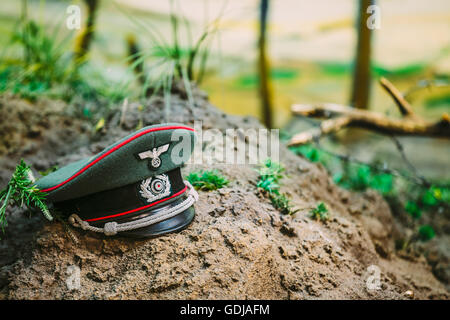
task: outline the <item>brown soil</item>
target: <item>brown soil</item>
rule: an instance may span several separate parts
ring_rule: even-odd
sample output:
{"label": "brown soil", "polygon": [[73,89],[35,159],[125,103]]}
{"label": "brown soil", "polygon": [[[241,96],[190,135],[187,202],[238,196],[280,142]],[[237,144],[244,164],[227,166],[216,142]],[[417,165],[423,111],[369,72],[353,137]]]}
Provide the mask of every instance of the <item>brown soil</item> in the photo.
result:
{"label": "brown soil", "polygon": [[[195,205],[197,214],[193,224],[182,232],[144,241],[137,241],[121,238],[107,238],[77,230],[72,231],[79,241],[73,242],[60,223],[45,223],[39,214],[30,218],[19,209],[10,210],[8,218],[9,225],[0,243],[0,297],[8,299],[221,299],[327,299],[449,299],[449,294],[444,285],[435,278],[431,267],[423,256],[411,257],[398,254],[394,249],[394,234],[400,231],[387,203],[376,192],[354,193],[338,188],[323,167],[296,156],[282,146],[281,161],[287,169],[288,177],[283,180],[283,191],[288,192],[300,211],[292,216],[282,216],[256,188],[257,174],[253,166],[234,166],[214,165],[232,182],[226,188],[209,192],[200,192],[200,201]],[[62,116],[52,112],[55,102],[32,105],[12,97],[1,97],[0,101],[1,143],[10,142],[4,147],[0,173],[1,185],[5,184],[18,158],[22,157],[37,170],[43,170],[55,164],[62,165],[93,154],[142,125],[158,124],[163,118],[163,100],[156,99],[146,104],[141,112],[138,103],[130,104],[122,125],[118,125],[121,117],[120,111],[111,111],[107,116],[106,127],[98,134],[89,125],[68,115]],[[193,123],[194,119],[202,119],[205,128],[257,128],[262,126],[254,119],[226,115],[208,103],[204,96],[197,92],[195,108],[191,108],[177,95],[172,96],[172,122]],[[308,210],[320,201],[325,202],[330,209],[331,219],[325,223],[311,220]],[[81,288],[69,291],[66,284],[67,268],[73,264],[81,269]],[[366,283],[370,278],[370,266],[379,267],[381,289],[369,290]],[[206,167],[197,165],[183,168],[184,173]]]}

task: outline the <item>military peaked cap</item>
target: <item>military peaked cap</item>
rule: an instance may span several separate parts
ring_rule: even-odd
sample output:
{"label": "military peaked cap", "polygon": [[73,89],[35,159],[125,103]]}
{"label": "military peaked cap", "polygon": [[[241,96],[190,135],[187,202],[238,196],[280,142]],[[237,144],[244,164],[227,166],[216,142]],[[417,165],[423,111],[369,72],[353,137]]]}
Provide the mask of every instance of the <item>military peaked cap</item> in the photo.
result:
{"label": "military peaked cap", "polygon": [[53,205],[54,209],[66,216],[71,224],[82,229],[113,235],[118,234],[133,237],[152,237],[181,230],[189,225],[195,214],[193,204],[199,197],[188,181],[183,181],[180,168],[189,158],[194,148],[195,136],[193,129],[181,124],[161,124],[144,128],[124,138],[92,157],[72,163],[36,181],[36,186],[47,195],[47,200]]}

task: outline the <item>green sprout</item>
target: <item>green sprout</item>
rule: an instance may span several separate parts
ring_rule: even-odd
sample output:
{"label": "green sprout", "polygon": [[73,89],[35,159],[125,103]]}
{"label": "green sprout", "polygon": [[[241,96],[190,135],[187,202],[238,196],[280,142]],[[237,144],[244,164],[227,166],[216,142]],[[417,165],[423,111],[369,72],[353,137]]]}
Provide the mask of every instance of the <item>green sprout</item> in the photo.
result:
{"label": "green sprout", "polygon": [[273,206],[279,210],[282,214],[286,214],[292,215],[300,210],[298,209],[294,209],[289,198],[284,194],[279,194],[273,193],[269,196]]}
{"label": "green sprout", "polygon": [[405,211],[409,214],[414,218],[417,219],[421,217],[422,215],[422,211],[421,209],[417,203],[413,201],[407,201],[406,205],[405,206]]}
{"label": "green sprout", "polygon": [[314,147],[309,144],[304,144],[306,145],[294,146],[289,148],[296,154],[301,155],[309,160],[309,161],[314,162],[319,162],[325,165],[326,165],[326,155],[317,148]]}
{"label": "green sprout", "polygon": [[379,191],[381,194],[386,195],[390,194],[393,190],[394,183],[392,174],[386,173],[380,173],[366,165],[354,164],[347,164],[344,168],[344,173],[334,174],[334,182],[343,187],[349,189],[357,191],[364,191],[369,188]]}
{"label": "green sprout", "polygon": [[30,167],[22,160],[16,168],[6,188],[0,191],[0,226],[3,232],[7,225],[6,216],[6,207],[12,202],[21,207],[25,206],[29,208],[36,208],[40,209],[46,218],[51,221],[53,218],[51,215],[45,202],[46,194],[40,191],[33,183],[34,178],[33,178]]}
{"label": "green sprout", "polygon": [[325,221],[329,219],[329,211],[325,204],[322,202],[318,204],[316,208],[311,209],[310,214],[311,212],[311,217],[316,220]]}
{"label": "green sprout", "polygon": [[428,241],[435,237],[435,232],[433,228],[429,225],[424,225],[419,228],[419,238],[423,241]]}
{"label": "green sprout", "polygon": [[8,56],[2,57],[2,63],[0,66],[0,90],[9,90],[27,99],[34,100],[38,95],[46,93],[56,93],[50,90],[57,85],[71,81],[74,73],[74,67],[70,62],[70,56],[67,52],[67,43],[71,35],[66,36],[63,40],[59,41],[56,40],[58,32],[60,28],[56,28],[51,32],[41,24],[31,20],[23,19],[19,23],[14,32],[9,44],[5,49],[5,52],[15,46],[21,47],[23,54],[18,60],[14,57],[8,58]]}
{"label": "green sprout", "polygon": [[284,176],[283,172],[286,171],[281,164],[276,162],[269,158],[270,159],[265,160],[258,170],[259,175],[259,179],[257,183],[257,187],[267,194],[271,201],[273,206],[277,209],[283,214],[287,214],[292,215],[299,210],[294,210],[290,200],[284,193],[280,193],[280,186],[279,182]]}
{"label": "green sprout", "polygon": [[[74,32],[64,33],[63,26],[60,21],[51,26],[45,24],[41,21],[36,21],[28,18],[26,1],[22,2],[23,17],[19,19],[15,27],[10,40],[4,47],[0,55],[0,92],[8,91],[32,102],[41,96],[62,99],[68,103],[76,96],[92,100],[107,99],[112,102],[121,100],[127,95],[126,88],[119,88],[117,84],[107,80],[101,72],[86,64],[86,55],[89,43],[92,39],[92,31],[84,32],[73,53],[70,47]],[[88,1],[93,3],[98,1]]]}
{"label": "green sprout", "polygon": [[56,171],[57,169],[58,171],[58,167],[59,166],[56,165],[52,166],[48,168],[47,169],[42,171],[38,171],[41,176],[45,176],[51,173]]}
{"label": "green sprout", "polygon": [[167,110],[170,110],[170,98],[172,90],[179,84],[183,85],[186,96],[190,104],[194,104],[191,82],[201,83],[204,76],[207,62],[214,37],[217,33],[220,19],[223,14],[225,7],[222,8],[218,16],[206,26],[202,33],[197,38],[193,37],[191,24],[174,0],[170,0],[170,17],[171,38],[164,34],[149,22],[142,22],[135,18],[128,12],[120,8],[130,20],[134,23],[150,42],[151,47],[140,50],[135,40],[129,41],[129,55],[127,59],[130,64],[129,70],[133,70],[142,86],[142,95],[150,97],[162,92]]}
{"label": "green sprout", "polygon": [[450,204],[450,188],[448,187],[434,187],[434,186],[429,188],[429,189],[425,191],[422,197],[422,202],[425,206],[430,207],[441,205]]}
{"label": "green sprout", "polygon": [[225,186],[230,182],[216,170],[204,170],[206,171],[192,172],[187,176],[188,181],[193,185],[195,189],[200,190],[209,191],[219,189]]}
{"label": "green sprout", "polygon": [[[284,177],[283,173],[285,170],[281,164],[273,161],[271,158],[265,160],[258,171],[260,177],[260,181],[262,181],[266,183],[266,181],[270,181],[271,183],[276,184]],[[267,185],[271,185],[269,184],[264,184]],[[275,186],[274,184],[273,187]]]}

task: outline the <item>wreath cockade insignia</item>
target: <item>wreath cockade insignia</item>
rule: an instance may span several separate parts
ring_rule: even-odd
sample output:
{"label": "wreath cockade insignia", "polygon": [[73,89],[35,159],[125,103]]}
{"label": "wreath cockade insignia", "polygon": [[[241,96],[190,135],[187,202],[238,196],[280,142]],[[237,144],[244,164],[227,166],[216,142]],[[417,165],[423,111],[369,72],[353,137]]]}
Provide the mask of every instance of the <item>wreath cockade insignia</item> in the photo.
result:
{"label": "wreath cockade insignia", "polygon": [[153,177],[148,178],[142,181],[140,185],[140,193],[142,197],[146,199],[149,203],[160,199],[170,195],[171,191],[171,186],[168,175],[162,174],[161,175],[157,175]]}

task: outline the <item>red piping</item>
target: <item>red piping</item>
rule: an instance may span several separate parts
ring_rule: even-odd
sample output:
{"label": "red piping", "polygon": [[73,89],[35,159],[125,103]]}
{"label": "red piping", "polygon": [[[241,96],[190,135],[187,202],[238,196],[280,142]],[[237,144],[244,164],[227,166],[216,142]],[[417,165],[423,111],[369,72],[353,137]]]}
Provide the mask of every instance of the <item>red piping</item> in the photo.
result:
{"label": "red piping", "polygon": [[39,190],[42,192],[47,192],[52,191],[62,186],[68,182],[72,180],[81,174],[96,163],[118,149],[135,139],[141,136],[150,132],[165,130],[178,129],[183,129],[193,131],[195,130],[189,127],[179,126],[167,126],[169,127],[164,127],[152,128],[148,129],[137,134],[124,141],[107,152],[90,163],[66,180],[55,186],[45,189]]}
{"label": "red piping", "polygon": [[85,220],[85,221],[90,222],[95,221],[112,218],[124,215],[131,213],[149,208],[157,204],[161,203],[177,196],[183,193],[187,190],[187,186],[185,186],[182,190],[176,193],[171,196],[154,202],[148,205],[144,206],[134,209],[124,212],[116,214],[103,217],[96,218],[90,219]]}

